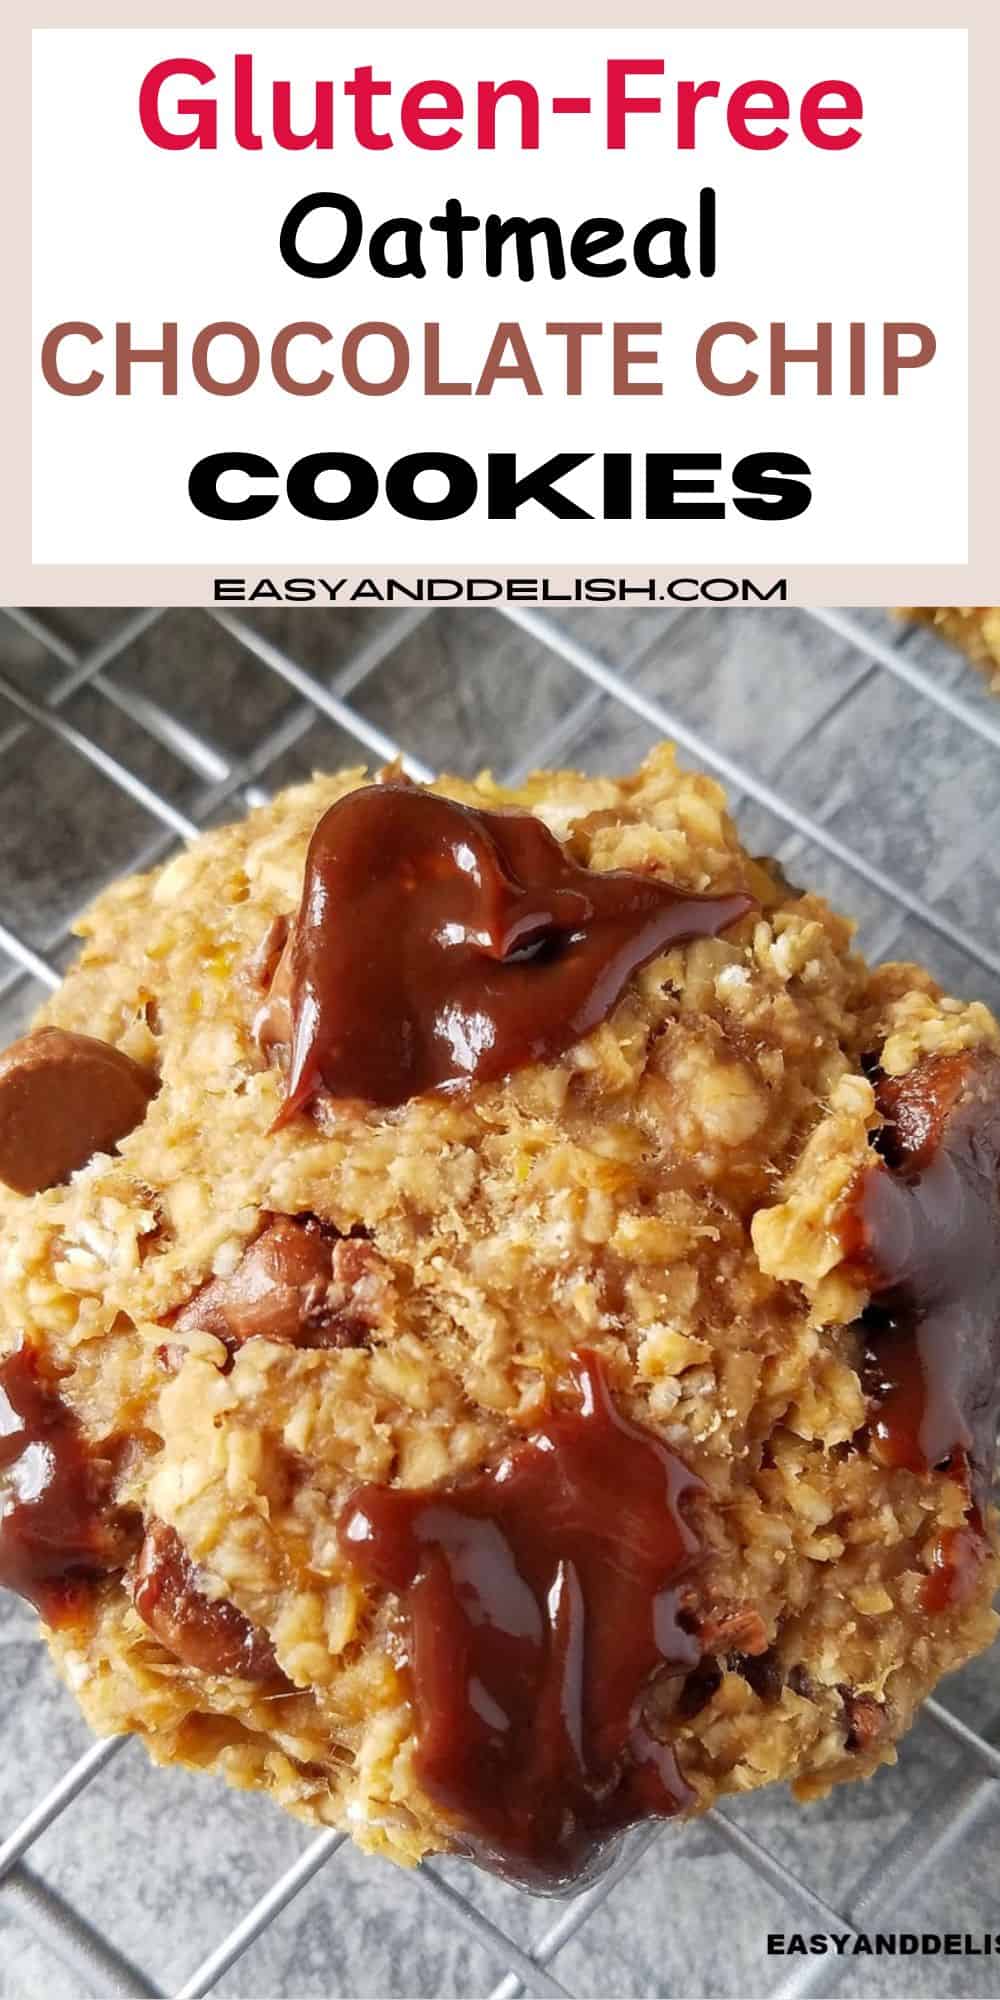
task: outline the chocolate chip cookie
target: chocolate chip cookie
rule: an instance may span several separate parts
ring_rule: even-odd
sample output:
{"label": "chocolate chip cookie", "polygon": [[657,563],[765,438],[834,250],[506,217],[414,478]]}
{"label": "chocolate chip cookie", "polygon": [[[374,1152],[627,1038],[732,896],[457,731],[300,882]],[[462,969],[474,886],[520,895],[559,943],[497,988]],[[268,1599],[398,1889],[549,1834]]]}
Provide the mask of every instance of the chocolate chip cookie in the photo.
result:
{"label": "chocolate chip cookie", "polygon": [[483,778],[413,787],[396,771],[317,778],[102,896],[82,924],[82,953],[35,1029],[0,1060],[0,1579],[39,1608],[57,1666],[97,1730],[137,1732],[157,1761],[207,1768],[405,1863],[450,1848],[539,1887],[580,1878],[634,1821],[699,1812],[722,1794],[785,1779],[806,1799],[882,1764],[941,1675],[992,1641],[1000,1567],[991,1494],[1000,1369],[1000,1030],[985,1006],[947,998],[917,966],[865,966],[846,920],[741,847],[718,786],[659,749],[625,780],[541,771],[514,794]]}

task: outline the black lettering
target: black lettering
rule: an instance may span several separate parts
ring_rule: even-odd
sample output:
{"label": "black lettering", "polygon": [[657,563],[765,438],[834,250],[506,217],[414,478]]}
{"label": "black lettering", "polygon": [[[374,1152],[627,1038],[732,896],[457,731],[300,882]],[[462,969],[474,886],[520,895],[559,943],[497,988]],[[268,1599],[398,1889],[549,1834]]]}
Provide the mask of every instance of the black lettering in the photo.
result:
{"label": "black lettering", "polygon": [[528,282],[534,278],[535,268],[533,241],[538,236],[544,240],[550,277],[560,280],[566,276],[566,263],[560,227],[552,217],[542,216],[531,220],[518,216],[504,219],[494,212],[485,219],[485,270],[488,277],[502,276],[504,246],[510,240],[515,246],[518,277]]}
{"label": "black lettering", "polygon": [[518,508],[532,499],[559,519],[592,519],[593,515],[556,489],[555,482],[592,458],[592,453],[558,453],[525,475],[517,476],[516,455],[512,453],[490,454],[488,462],[488,513],[490,519],[510,520],[515,518]]}
{"label": "black lettering", "polygon": [[609,217],[594,217],[580,224],[572,235],[570,253],[574,267],[583,275],[601,278],[623,274],[627,267],[626,260],[622,255],[602,264],[596,261],[604,251],[615,248],[623,242],[624,231],[620,223]]}
{"label": "black lettering", "polygon": [[699,273],[705,277],[714,276],[717,268],[717,201],[715,188],[710,187],[699,190]]}
{"label": "black lettering", "polygon": [[[389,278],[425,277],[426,270],[421,253],[421,230],[419,222],[407,217],[392,217],[381,224],[373,231],[370,243],[369,254],[373,270],[379,275]],[[402,254],[398,261],[390,261],[387,252],[392,236],[399,234],[402,239]]]}
{"label": "black lettering", "polygon": [[721,456],[717,454],[675,453],[650,453],[646,461],[646,514],[648,519],[724,519],[725,507],[722,501],[695,500],[678,497],[687,494],[709,494],[714,492],[714,479],[680,479],[678,473],[698,471],[714,473],[721,469]]}
{"label": "black lettering", "polygon": [[629,520],[632,516],[632,460],[630,455],[625,453],[610,453],[605,455],[603,463],[603,506],[604,518],[608,520]]}
{"label": "black lettering", "polygon": [[[361,244],[363,233],[363,219],[359,206],[349,197],[335,192],[321,191],[304,197],[289,210],[280,231],[279,248],[283,261],[298,275],[313,278],[323,278],[341,275],[353,261]],[[330,209],[340,214],[344,224],[343,243],[328,259],[317,261],[306,259],[299,250],[297,240],[302,223],[311,215],[322,209]]]}
{"label": "black lettering", "polygon": [[[386,497],[395,512],[409,518],[424,521],[452,520],[469,511],[478,495],[478,481],[474,469],[465,459],[449,453],[422,452],[407,455],[395,462],[388,471],[385,483]],[[447,491],[438,500],[423,500],[416,492],[416,480],[425,472],[440,472],[448,482]]]}
{"label": "black lettering", "polygon": [[811,503],[811,489],[797,475],[811,476],[808,463],[794,455],[776,452],[750,454],[737,462],[733,472],[733,484],[742,492],[756,497],[734,500],[734,509],[746,517],[755,520],[788,521],[805,513]]}
{"label": "black lettering", "polygon": [[[671,217],[661,217],[646,223],[637,232],[634,243],[634,256],[637,269],[643,275],[656,278],[675,276],[687,278],[691,273],[686,254],[687,226]],[[660,234],[667,234],[669,253],[666,262],[657,262],[652,255],[652,245]]]}
{"label": "black lettering", "polygon": [[277,495],[248,494],[241,500],[224,501],[218,491],[219,481],[225,473],[231,471],[242,472],[253,478],[278,478],[277,469],[268,459],[253,453],[231,451],[207,455],[194,466],[188,480],[189,497],[197,510],[208,517],[223,521],[243,521],[258,518],[269,512],[276,505]]}
{"label": "black lettering", "polygon": [[[288,498],[295,510],[307,518],[328,521],[354,520],[369,512],[378,497],[378,479],[374,466],[354,453],[320,452],[305,456],[292,466],[287,479]],[[340,501],[325,501],[319,497],[316,489],[319,478],[326,472],[342,473],[348,481],[348,493]]]}
{"label": "black lettering", "polygon": [[431,217],[429,227],[445,235],[447,263],[447,275],[451,278],[462,277],[464,270],[464,234],[479,230],[481,225],[479,216],[465,216],[460,200],[451,196],[445,202],[444,209],[441,214]]}

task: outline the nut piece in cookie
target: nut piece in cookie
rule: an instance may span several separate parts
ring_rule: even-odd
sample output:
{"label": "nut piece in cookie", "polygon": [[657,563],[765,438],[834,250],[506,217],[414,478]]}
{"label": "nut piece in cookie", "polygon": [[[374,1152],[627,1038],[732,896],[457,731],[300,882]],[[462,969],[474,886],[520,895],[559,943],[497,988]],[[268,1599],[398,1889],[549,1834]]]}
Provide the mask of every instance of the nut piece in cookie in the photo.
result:
{"label": "nut piece in cookie", "polygon": [[0,1180],[17,1192],[28,1196],[64,1182],[97,1153],[109,1152],[142,1121],[158,1086],[156,1076],[110,1044],[84,1034],[46,1026],[13,1043],[0,1057]]}
{"label": "nut piece in cookie", "polygon": [[148,1526],[137,1560],[132,1581],[133,1602],[138,1613],[168,1651],[200,1673],[265,1683],[283,1679],[269,1638],[228,1600],[209,1597],[201,1586],[198,1572],[175,1529],[156,1519]]}

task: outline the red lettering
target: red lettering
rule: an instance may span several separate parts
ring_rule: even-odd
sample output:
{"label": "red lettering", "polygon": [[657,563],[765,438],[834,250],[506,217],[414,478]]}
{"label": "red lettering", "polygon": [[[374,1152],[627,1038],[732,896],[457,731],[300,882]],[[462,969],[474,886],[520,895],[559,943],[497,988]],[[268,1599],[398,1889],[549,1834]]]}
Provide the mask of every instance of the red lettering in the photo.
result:
{"label": "red lettering", "polygon": [[214,100],[178,99],[177,112],[195,119],[194,126],[182,131],[170,130],[164,125],[160,113],[160,93],[165,82],[174,77],[183,76],[204,84],[214,81],[216,73],[210,66],[196,59],[167,59],[155,65],[143,78],[139,99],[139,115],[143,131],[153,144],[165,150],[182,150],[197,146],[207,150],[217,147],[217,112]]}
{"label": "red lettering", "polygon": [[610,59],[607,66],[608,101],[607,106],[607,145],[610,150],[623,150],[626,144],[626,124],[628,116],[633,113],[654,114],[661,110],[661,100],[657,97],[629,97],[627,89],[628,80],[635,76],[664,74],[665,63],[658,59],[644,59],[634,60]]}
{"label": "red lettering", "polygon": [[262,139],[255,131],[253,123],[253,57],[246,54],[237,54],[234,61],[234,133],[237,143],[242,149],[255,151],[262,149]]}
{"label": "red lettering", "polygon": [[326,150],[333,147],[333,84],[328,80],[318,81],[315,87],[315,110],[313,123],[309,131],[297,132],[291,128],[291,86],[286,80],[277,80],[273,87],[273,124],[276,143],[284,150],[304,150],[312,146]]}
{"label": "red lettering", "polygon": [[860,120],[863,115],[863,104],[860,92],[854,85],[840,80],[828,80],[811,85],[803,97],[800,116],[803,133],[809,143],[824,150],[844,150],[857,144],[861,137],[859,124],[850,124],[845,131],[830,132],[823,129],[827,120],[841,124],[845,119]]}
{"label": "red lettering", "polygon": [[531,84],[521,79],[510,79],[500,84],[489,81],[479,83],[477,91],[477,119],[478,145],[480,150],[494,150],[496,145],[496,106],[505,97],[516,97],[519,103],[521,112],[520,150],[537,150],[539,145],[539,101],[537,92]]}
{"label": "red lettering", "polygon": [[[445,150],[457,144],[461,136],[460,128],[453,123],[447,125],[444,131],[436,132],[426,129],[434,121],[461,119],[463,112],[463,99],[457,87],[443,80],[431,79],[414,85],[405,93],[401,107],[401,127],[403,135],[412,145],[424,150]],[[431,103],[432,98],[441,100],[440,104]]]}
{"label": "red lettering", "polygon": [[[772,150],[784,143],[789,135],[779,124],[772,124],[767,131],[755,133],[750,129],[751,123],[765,119],[788,120],[790,109],[788,97],[782,86],[765,79],[754,79],[740,85],[731,95],[727,109],[727,122],[730,135],[739,146],[752,150]],[[767,101],[762,105],[751,105],[751,99],[762,97]]]}
{"label": "red lettering", "polygon": [[697,105],[705,98],[717,98],[720,90],[720,82],[709,80],[698,83],[682,80],[677,85],[677,144],[679,150],[692,150],[696,144],[695,130]]}
{"label": "red lettering", "polygon": [[391,86],[388,82],[374,79],[372,65],[362,65],[355,69],[353,80],[346,82],[344,86],[345,96],[355,99],[355,134],[359,145],[368,150],[385,150],[391,148],[393,142],[391,136],[385,133],[376,133],[373,124],[373,99],[391,94]]}

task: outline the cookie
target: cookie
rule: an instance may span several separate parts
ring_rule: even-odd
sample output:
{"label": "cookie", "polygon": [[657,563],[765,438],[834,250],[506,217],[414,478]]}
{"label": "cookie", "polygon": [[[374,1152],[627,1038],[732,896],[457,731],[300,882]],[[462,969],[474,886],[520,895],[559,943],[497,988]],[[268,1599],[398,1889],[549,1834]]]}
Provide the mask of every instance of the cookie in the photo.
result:
{"label": "cookie", "polygon": [[[38,1606],[56,1665],[96,1730],[135,1732],[158,1762],[208,1769],[403,1862],[451,1849],[540,1888],[585,1877],[636,1820],[699,1813],[721,1795],[787,1779],[805,1800],[890,1761],[923,1696],[993,1638],[1000,1567],[991,1499],[1000,1351],[1000,1030],[985,1006],[948,999],[919,967],[864,965],[847,921],[740,846],[718,786],[659,748],[625,780],[541,771],[512,793],[483,778],[411,787],[397,771],[319,777],[102,896],[81,925],[82,952],[35,1027],[0,1063],[0,1579]],[[34,1090],[44,1108],[44,1146],[24,1108]]]}
{"label": "cookie", "polygon": [[969,656],[990,678],[990,684],[994,691],[1000,692],[1000,607],[960,607],[930,608],[909,608],[903,615],[932,625],[946,637],[962,648]]}

